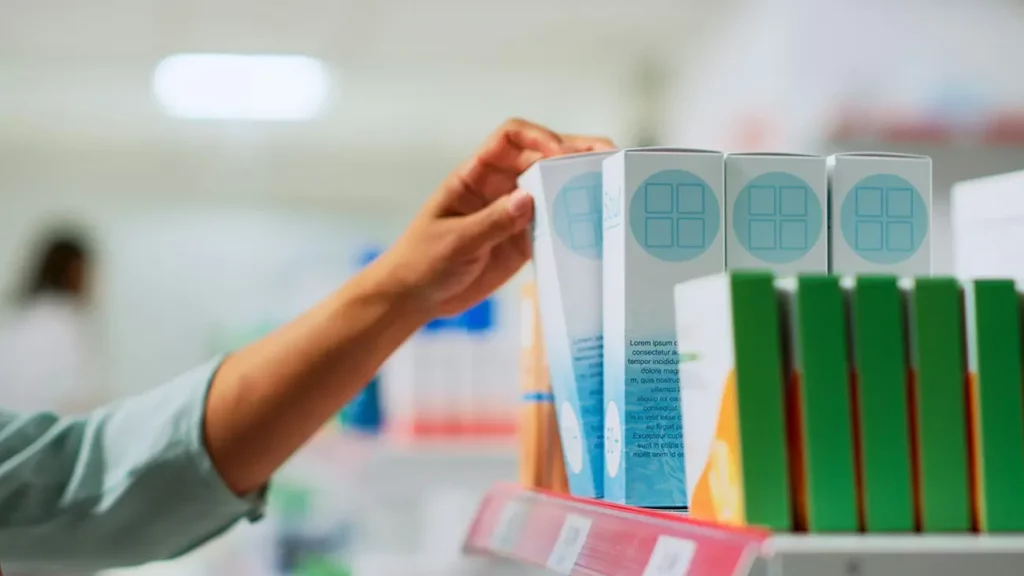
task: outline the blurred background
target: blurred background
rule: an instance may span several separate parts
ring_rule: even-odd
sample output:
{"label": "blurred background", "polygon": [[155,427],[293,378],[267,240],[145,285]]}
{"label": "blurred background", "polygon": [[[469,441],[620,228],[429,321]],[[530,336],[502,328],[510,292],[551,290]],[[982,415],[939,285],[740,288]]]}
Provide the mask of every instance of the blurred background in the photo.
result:
{"label": "blurred background", "polygon": [[[0,315],[10,334],[71,334],[59,344],[16,349],[21,357],[60,357],[89,376],[65,385],[32,401],[49,406],[76,395],[70,411],[145,390],[220,352],[239,346],[289,319],[341,283],[393,239],[438,182],[498,124],[519,115],[562,131],[610,135],[622,146],[664,144],[738,151],[762,150],[823,153],[856,149],[920,152],[935,158],[933,248],[936,272],[954,272],[948,189],[957,180],[1024,168],[1024,2],[1017,0],[689,0],[519,2],[297,0],[290,2],[223,0],[4,0],[0,27]],[[412,340],[382,372],[371,411],[341,418],[288,467],[273,494],[268,522],[242,527],[190,558],[116,574],[403,574],[497,572],[461,559],[458,546],[478,499],[493,481],[516,479],[515,425],[520,287],[528,272],[470,317],[440,322]],[[44,250],[57,231],[85,247],[88,279],[86,306],[45,308],[40,321],[25,320]],[[507,371],[455,360],[483,356]],[[3,402],[26,398],[12,388],[3,390]]]}

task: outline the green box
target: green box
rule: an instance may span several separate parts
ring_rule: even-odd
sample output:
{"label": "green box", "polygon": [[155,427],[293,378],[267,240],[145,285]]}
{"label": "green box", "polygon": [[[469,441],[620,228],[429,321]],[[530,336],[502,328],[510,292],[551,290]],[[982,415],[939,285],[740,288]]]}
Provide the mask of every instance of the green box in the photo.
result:
{"label": "green box", "polygon": [[910,346],[911,381],[910,412],[913,425],[919,529],[924,532],[966,532],[972,530],[968,416],[965,388],[967,378],[964,354],[963,295],[960,285],[954,278],[932,277],[904,281],[901,285],[906,305]]}
{"label": "green box", "polygon": [[790,406],[791,460],[794,464],[793,478],[798,527],[813,532],[854,532],[859,530],[852,409],[850,395],[846,307],[837,276],[801,275],[794,281],[788,279],[777,281],[785,316],[789,319],[787,330]]}
{"label": "green box", "polygon": [[862,276],[843,280],[848,302],[854,371],[855,425],[859,450],[858,471],[860,482],[862,519],[867,532],[910,532],[915,530],[914,489],[911,454],[911,431],[908,411],[907,350],[904,327],[904,305],[896,278],[892,276]]}
{"label": "green box", "polygon": [[965,286],[965,304],[970,382],[971,422],[976,515],[979,529],[985,532],[1024,531],[1024,398],[1022,394],[1020,297],[1012,280],[974,280]]}

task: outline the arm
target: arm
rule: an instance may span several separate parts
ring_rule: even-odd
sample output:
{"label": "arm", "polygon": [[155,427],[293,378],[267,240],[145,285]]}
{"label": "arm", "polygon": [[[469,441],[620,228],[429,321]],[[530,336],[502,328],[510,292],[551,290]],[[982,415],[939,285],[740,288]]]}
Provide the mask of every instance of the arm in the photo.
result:
{"label": "arm", "polygon": [[368,382],[384,359],[429,318],[464,310],[497,289],[529,259],[529,246],[525,228],[532,217],[532,201],[523,191],[514,192],[516,177],[534,160],[554,154],[610,147],[604,140],[560,136],[533,125],[514,120],[495,133],[468,163],[448,177],[393,248],[327,300],[273,334],[219,362],[206,365],[161,388],[78,419],[60,419],[51,415],[17,416],[0,412],[0,560],[38,567],[93,569],[132,564],[178,555],[220,533],[241,516],[259,517],[262,490],[275,470]]}

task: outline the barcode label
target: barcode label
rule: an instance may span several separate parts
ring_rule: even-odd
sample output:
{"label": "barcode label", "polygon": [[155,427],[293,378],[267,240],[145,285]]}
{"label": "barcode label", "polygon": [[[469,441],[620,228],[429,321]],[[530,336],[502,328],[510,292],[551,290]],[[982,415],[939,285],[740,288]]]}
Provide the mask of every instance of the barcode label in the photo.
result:
{"label": "barcode label", "polygon": [[652,552],[648,563],[642,576],[687,576],[691,562],[696,551],[696,544],[689,540],[682,539],[665,536],[659,536]]}
{"label": "barcode label", "polygon": [[512,553],[515,549],[526,521],[528,509],[524,503],[512,500],[508,502],[499,517],[492,534],[491,544],[493,549],[499,552]]}
{"label": "barcode label", "polygon": [[578,558],[585,544],[592,522],[590,518],[573,514],[567,514],[558,538],[547,562],[547,568],[561,574],[570,574],[575,566]]}

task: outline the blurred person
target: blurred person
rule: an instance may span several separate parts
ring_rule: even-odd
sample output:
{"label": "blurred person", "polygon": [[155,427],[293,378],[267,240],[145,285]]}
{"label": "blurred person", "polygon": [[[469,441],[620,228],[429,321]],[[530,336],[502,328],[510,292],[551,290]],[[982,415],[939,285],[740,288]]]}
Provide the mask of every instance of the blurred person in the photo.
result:
{"label": "blurred person", "polygon": [[528,226],[533,216],[532,198],[516,186],[517,177],[538,159],[566,154],[614,149],[608,139],[562,135],[527,121],[511,120],[496,130],[468,160],[444,179],[393,247],[308,312],[261,340],[223,358],[216,358],[157,389],[79,417],[0,411],[0,561],[20,566],[89,569],[129,565],[181,555],[223,532],[241,518],[259,519],[266,487],[275,471],[368,383],[384,361],[406,339],[433,318],[460,313],[484,299],[510,279],[531,258]]}
{"label": "blurred person", "polygon": [[77,233],[62,230],[50,234],[42,245],[36,261],[29,266],[29,274],[18,296],[14,313],[0,325],[0,406],[21,411],[49,410],[64,414],[82,411],[93,407],[98,398],[92,366],[96,355],[91,348],[87,312],[92,260],[87,242]]}

